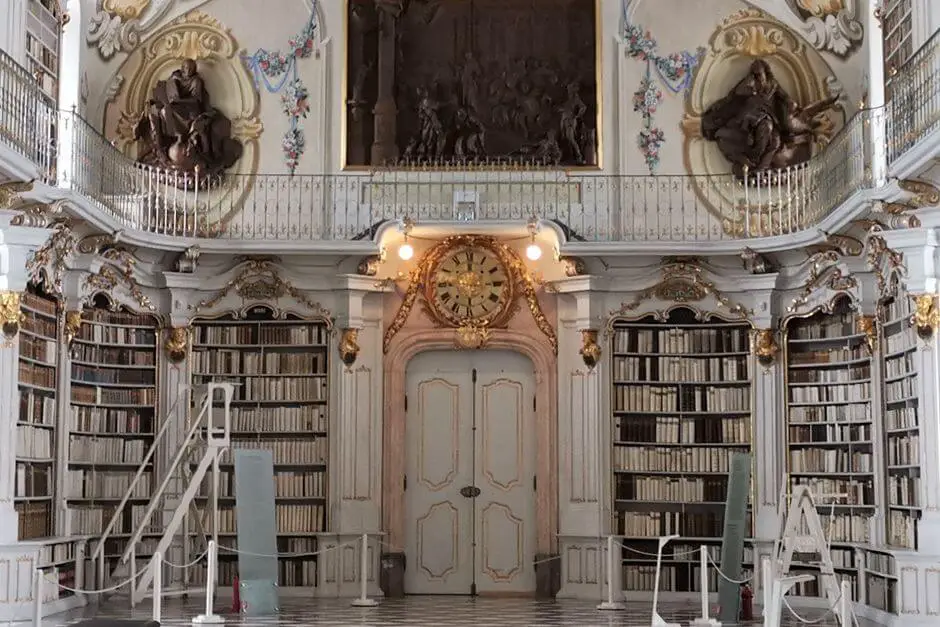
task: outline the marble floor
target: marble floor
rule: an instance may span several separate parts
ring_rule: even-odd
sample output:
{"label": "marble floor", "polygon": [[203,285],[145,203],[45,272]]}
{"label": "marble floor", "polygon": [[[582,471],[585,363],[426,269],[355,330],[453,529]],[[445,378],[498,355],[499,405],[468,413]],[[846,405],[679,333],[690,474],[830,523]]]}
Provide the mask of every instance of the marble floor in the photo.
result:
{"label": "marble floor", "polygon": [[[525,599],[500,599],[464,597],[409,597],[404,599],[383,600],[378,607],[368,609],[351,607],[348,600],[314,600],[295,598],[283,599],[283,610],[277,617],[265,618],[242,617],[231,614],[228,607],[218,607],[217,611],[229,625],[258,626],[284,625],[320,627],[385,626],[516,627],[528,626],[549,627],[562,625],[600,627],[650,626],[650,603],[629,603],[626,611],[606,612],[596,610],[596,603],[573,601],[548,602]],[[108,603],[99,608],[88,607],[82,613],[43,620],[43,627],[56,627],[73,624],[83,618],[147,619],[151,616],[149,604],[131,610],[123,599]],[[165,601],[162,625],[175,626],[190,625],[193,617],[203,612],[203,605],[198,599]],[[696,616],[696,606],[670,604],[662,607],[661,613],[666,620],[686,625]],[[808,620],[821,616],[819,611],[805,610],[800,614]],[[832,616],[827,620],[814,624],[818,627],[830,627],[838,624]],[[801,623],[792,618],[784,622],[783,627],[795,627]]]}

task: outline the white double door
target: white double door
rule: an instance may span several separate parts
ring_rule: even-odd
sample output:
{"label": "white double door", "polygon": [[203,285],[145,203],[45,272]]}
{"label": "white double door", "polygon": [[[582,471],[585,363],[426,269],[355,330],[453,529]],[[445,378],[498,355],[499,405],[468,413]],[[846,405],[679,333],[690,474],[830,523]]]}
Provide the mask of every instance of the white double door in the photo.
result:
{"label": "white double door", "polygon": [[472,594],[527,593],[535,591],[534,553],[536,532],[535,501],[534,372],[530,360],[514,352],[486,350],[467,352],[431,352],[419,354],[408,364],[407,387],[405,507],[406,511],[406,552],[405,591],[410,594]]}

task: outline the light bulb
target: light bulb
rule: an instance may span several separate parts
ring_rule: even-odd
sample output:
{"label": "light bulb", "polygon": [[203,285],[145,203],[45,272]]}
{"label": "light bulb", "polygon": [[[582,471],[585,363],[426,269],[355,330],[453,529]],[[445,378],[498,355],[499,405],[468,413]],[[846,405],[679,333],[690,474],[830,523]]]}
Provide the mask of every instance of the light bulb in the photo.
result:
{"label": "light bulb", "polygon": [[412,246],[406,242],[399,247],[398,252],[399,257],[403,260],[406,261],[410,260],[414,255],[414,251]]}
{"label": "light bulb", "polygon": [[542,255],[542,250],[537,244],[533,243],[527,247],[526,251],[526,255],[529,260],[536,261],[540,259]]}

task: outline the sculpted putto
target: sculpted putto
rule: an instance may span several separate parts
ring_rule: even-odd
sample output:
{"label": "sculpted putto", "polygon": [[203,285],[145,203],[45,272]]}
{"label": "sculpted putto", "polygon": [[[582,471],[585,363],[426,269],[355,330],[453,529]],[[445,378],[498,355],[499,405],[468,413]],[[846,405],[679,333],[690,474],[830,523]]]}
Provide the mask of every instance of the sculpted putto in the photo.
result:
{"label": "sculpted putto", "polygon": [[802,106],[790,97],[774,77],[767,61],[755,60],[748,73],[734,88],[731,93],[712,105],[702,117],[702,135],[706,140],[715,141],[719,149],[732,165],[733,173],[743,177],[745,170],[754,172],[797,165],[811,158],[824,112],[831,108],[838,100],[837,96]]}
{"label": "sculpted putto", "polygon": [[232,126],[230,120],[211,106],[208,91],[193,59],[185,59],[178,70],[174,71],[167,80],[158,82],[147,108],[135,128],[135,139],[143,143],[138,160],[144,163],[204,178],[220,173],[233,165],[241,156],[244,147],[232,137]]}

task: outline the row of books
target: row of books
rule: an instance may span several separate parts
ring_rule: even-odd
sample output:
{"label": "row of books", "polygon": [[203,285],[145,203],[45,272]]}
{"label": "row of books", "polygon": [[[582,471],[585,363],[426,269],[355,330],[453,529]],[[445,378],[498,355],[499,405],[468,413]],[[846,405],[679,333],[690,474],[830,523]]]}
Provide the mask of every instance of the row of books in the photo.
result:
{"label": "row of books", "polygon": [[195,351],[192,355],[192,371],[203,376],[224,375],[243,375],[273,373],[282,375],[326,373],[327,357],[325,351],[320,351],[297,353],[271,352],[266,353],[250,352],[234,349],[218,349],[210,351]]}
{"label": "row of books", "polygon": [[136,314],[128,312],[116,312],[99,309],[85,309],[82,314],[83,328],[86,322],[93,325],[97,324],[112,325],[119,325],[145,327],[152,326],[155,321],[153,316],[142,314]]}
{"label": "row of books", "polygon": [[871,424],[814,424],[804,425],[791,423],[789,430],[789,444],[842,443],[848,444],[866,442],[871,442]]}
{"label": "row of books", "polygon": [[[73,508],[69,510],[71,525],[72,535],[100,535],[113,516],[117,503],[102,503],[95,507],[85,504],[80,508]],[[134,533],[142,520],[148,505],[131,505],[126,508],[126,515],[119,518],[112,533],[122,535]],[[149,498],[149,488],[146,494]]]}
{"label": "row of books", "polygon": [[790,424],[799,423],[833,423],[856,422],[871,422],[871,403],[850,403],[848,404],[804,406],[789,407],[789,418]]}
{"label": "row of books", "polygon": [[87,406],[70,406],[69,429],[74,432],[111,434],[120,435],[150,435],[153,431],[153,417],[149,415],[141,415],[140,410],[136,409],[106,408]]}
{"label": "row of books", "polygon": [[154,405],[156,398],[156,388],[136,388],[122,389],[95,387],[90,387],[74,381],[71,390],[72,402],[96,405],[143,405],[150,406]]}
{"label": "row of books", "polygon": [[871,452],[840,449],[805,449],[804,448],[789,451],[790,463],[790,469],[792,473],[823,473],[827,474],[842,473],[873,473],[873,457]]}
{"label": "row of books", "polygon": [[15,450],[17,458],[42,459],[51,459],[54,457],[53,448],[53,430],[50,429],[21,425],[16,426],[16,439]]}
{"label": "row of books", "polygon": [[885,336],[885,353],[887,358],[896,357],[901,357],[906,352],[912,352],[916,347],[916,336],[910,333],[899,333]]}
{"label": "row of books", "polygon": [[670,328],[658,329],[621,327],[616,330],[613,343],[615,353],[630,353],[689,354],[749,352],[749,329],[745,327],[688,329]]}
{"label": "row of books", "polygon": [[917,389],[917,379],[912,377],[907,377],[896,381],[887,383],[885,389],[886,398],[889,402],[901,399],[915,398],[918,394]]}
{"label": "row of books", "polygon": [[[701,592],[701,581],[700,566],[694,564],[682,567],[672,564],[663,564],[663,568],[659,574],[659,591],[664,592],[672,591],[679,592]],[[621,583],[624,590],[634,592],[653,592],[657,575],[655,566],[630,564],[623,564],[622,569],[622,578]],[[714,569],[709,568],[707,577],[709,590],[713,591],[717,589],[719,584],[719,575]],[[742,579],[750,577],[750,570],[744,570],[741,575]]]}
{"label": "row of books", "polygon": [[82,324],[76,338],[81,342],[97,344],[101,343],[134,346],[156,346],[156,331],[151,329],[135,328],[119,326],[105,326],[89,324]]}
{"label": "row of books", "polygon": [[888,476],[887,489],[887,502],[891,505],[910,507],[918,505],[921,486],[921,481],[919,476],[904,475],[897,475],[893,474]]}
{"label": "row of books", "polygon": [[110,369],[77,365],[72,365],[72,380],[88,383],[94,383],[128,385],[156,385],[156,374],[155,369]]}
{"label": "row of books", "polygon": [[791,348],[788,357],[790,366],[809,366],[846,364],[846,362],[852,362],[869,358],[866,347],[860,345],[853,348],[841,348],[826,350],[800,352]]}
{"label": "row of books", "polygon": [[615,411],[642,412],[710,412],[716,413],[732,411],[749,411],[751,394],[750,388],[726,387],[667,387],[648,385],[640,386],[615,386],[614,391],[614,403]]}
{"label": "row of books", "polygon": [[811,324],[791,325],[788,330],[788,339],[795,340],[833,339],[849,337],[857,334],[855,316],[850,313],[836,316],[831,316],[821,322],[815,322]]}
{"label": "row of books", "polygon": [[318,324],[287,324],[266,322],[257,323],[243,323],[235,325],[195,325],[194,349],[198,344],[209,345],[292,345],[296,346],[325,345],[329,343],[329,331],[325,326]]}
{"label": "row of books", "polygon": [[710,503],[723,503],[727,495],[727,478],[648,477],[644,476],[618,477],[616,489],[617,500],[628,500],[654,502]]}
{"label": "row of books", "polygon": [[[30,335],[28,332],[19,334],[19,356],[40,362],[49,366],[54,366],[56,363],[57,349],[57,344],[56,340],[42,338],[35,335]],[[28,379],[26,382],[31,383]],[[25,381],[21,378],[21,382]]]}
{"label": "row of books", "polygon": [[644,472],[707,473],[727,473],[730,467],[731,451],[725,448],[699,447],[690,448],[686,447],[669,448],[663,447],[648,447],[616,446],[613,451],[614,471]]}
{"label": "row of books", "polygon": [[[317,562],[315,556],[305,560],[281,560],[278,564],[278,586],[283,587],[312,587],[317,585]],[[238,577],[238,562],[220,560],[218,566],[218,581],[221,586],[230,587]],[[202,585],[206,584],[207,571],[203,568],[195,568],[191,575],[191,582],[196,585]]]}
{"label": "row of books", "polygon": [[[834,543],[855,543],[868,544],[869,538],[871,519],[869,515],[850,514],[842,512],[837,508],[833,508],[831,505],[821,504],[818,508],[828,540]],[[799,531],[799,535],[810,535],[810,531],[804,522]]]}
{"label": "row of books", "polygon": [[732,357],[696,358],[671,356],[655,357],[617,357],[613,360],[613,378],[616,383],[643,382],[677,382],[693,384],[715,382],[725,383],[736,381],[747,382],[749,377],[747,356]]}
{"label": "row of books", "polygon": [[270,406],[262,408],[254,407],[235,407],[231,409],[232,429],[238,432],[285,432],[289,431],[304,432],[325,432],[328,428],[329,418],[327,408],[323,405],[304,405],[300,406]]}
{"label": "row of books", "polygon": [[750,417],[727,417],[718,415],[694,416],[678,417],[634,417],[618,419],[615,431],[615,442],[646,442],[662,444],[695,444],[700,443],[729,444],[742,444],[751,442]]}
{"label": "row of books", "polygon": [[50,537],[53,533],[53,505],[51,501],[37,502],[33,501],[15,502],[14,508],[18,515],[18,539],[22,541],[40,538]]}
{"label": "row of books", "polygon": [[[275,464],[324,464],[328,458],[329,450],[328,439],[320,437],[316,437],[309,439],[276,439],[270,438],[262,441],[252,440],[238,440],[236,447],[240,449],[266,450],[271,452]],[[221,457],[222,463],[233,463],[234,455],[233,448],[227,448]]]}
{"label": "row of books", "polygon": [[[274,474],[275,493],[276,497],[285,497],[289,498],[308,497],[318,498],[326,496],[327,480],[326,474],[322,472],[278,472]],[[235,493],[234,472],[222,471],[220,475],[219,490],[219,496],[228,498],[237,497]],[[201,486],[200,497],[207,497],[211,496],[211,479],[207,477]]]}
{"label": "row of books", "polygon": [[35,312],[43,315],[47,317],[55,317],[57,312],[57,301],[53,299],[47,299],[40,296],[29,291],[26,291],[21,294],[21,309],[26,312],[31,313]]}
{"label": "row of books", "polygon": [[867,384],[854,383],[856,384],[837,384],[802,386],[789,386],[790,403],[835,403],[846,402],[861,403],[868,402],[871,386]]}
{"label": "row of books", "polygon": [[155,365],[156,352],[155,347],[139,348],[122,348],[100,346],[89,344],[81,344],[75,343],[71,348],[72,361],[84,364],[99,364],[109,366],[127,366],[146,367]]}
{"label": "row of books", "polygon": [[69,463],[125,464],[140,465],[151,443],[145,440],[108,437],[84,436],[71,435],[69,439]]}
{"label": "row of books", "polygon": [[20,389],[19,394],[20,401],[19,406],[18,422],[55,427],[57,406],[55,397],[47,393],[39,393],[29,389]]}
{"label": "row of books", "polygon": [[914,363],[915,354],[912,352],[907,352],[892,358],[884,359],[885,374],[885,378],[889,380],[895,378],[903,376],[916,376],[916,367]]}
{"label": "row of books", "polygon": [[902,466],[919,465],[919,435],[911,435],[907,436],[887,438],[886,444],[887,462],[889,466]]}
{"label": "row of books", "polygon": [[843,368],[823,368],[819,369],[801,368],[792,369],[788,373],[788,384],[839,383],[848,383],[870,381],[871,377],[871,364],[866,364]]}
{"label": "row of books", "polygon": [[44,341],[51,341],[57,337],[57,324],[55,320],[26,314],[22,320],[21,327],[28,335],[34,336],[37,340]]}
{"label": "row of books", "polygon": [[[325,505],[304,503],[303,505],[277,504],[275,508],[276,527],[279,534],[304,533],[320,532],[325,531]],[[236,533],[236,507],[221,505],[218,511],[219,517],[219,533]],[[205,519],[205,510],[199,508],[199,515]]]}
{"label": "row of books", "polygon": [[893,510],[888,511],[888,545],[893,546],[911,548],[915,548],[917,541],[917,519],[908,512]]}
{"label": "row of books", "polygon": [[[66,471],[65,486],[66,499],[121,499],[127,492],[135,474],[130,472],[91,470],[73,470]],[[152,483],[151,473],[143,473],[137,483],[131,496],[136,499],[149,499],[151,495]]]}
{"label": "row of books", "polygon": [[[657,512],[617,512],[615,516],[615,526],[617,534],[629,537],[657,538],[668,535],[678,535],[689,538],[720,538],[723,533],[723,514],[713,512]],[[750,517],[746,518],[747,529],[745,535],[748,537],[752,535]]]}
{"label": "row of books", "polygon": [[52,496],[53,480],[52,465],[41,465],[17,462],[15,466],[15,489],[14,496],[18,498],[46,498]]}
{"label": "row of books", "polygon": [[253,399],[324,400],[329,397],[328,380],[324,377],[313,378],[302,377],[276,376],[278,377],[248,377],[242,380],[242,386],[237,389],[236,395],[245,400]]}
{"label": "row of books", "polygon": [[[874,491],[872,481],[867,479],[862,481],[846,479],[818,478],[806,479],[801,477],[790,479],[793,486],[799,484],[809,485],[817,499],[817,503],[833,503],[837,505],[874,505]],[[826,495],[840,495],[832,500],[827,498]]]}
{"label": "row of books", "polygon": [[21,360],[18,365],[18,379],[19,383],[29,385],[53,389],[56,387],[56,370],[53,368],[49,368],[26,361]]}

